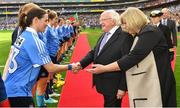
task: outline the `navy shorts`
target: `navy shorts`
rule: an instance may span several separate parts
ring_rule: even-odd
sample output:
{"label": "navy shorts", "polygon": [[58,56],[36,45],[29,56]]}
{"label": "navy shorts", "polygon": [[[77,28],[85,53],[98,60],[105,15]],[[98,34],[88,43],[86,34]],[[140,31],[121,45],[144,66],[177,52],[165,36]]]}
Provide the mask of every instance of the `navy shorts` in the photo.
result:
{"label": "navy shorts", "polygon": [[[42,65],[39,73],[37,81],[38,80],[40,79],[38,78],[44,78],[48,77],[49,74],[47,70],[46,70]],[[51,59],[54,64],[58,64],[57,57],[50,56]]]}
{"label": "navy shorts", "polygon": [[7,95],[5,89],[4,83],[1,77],[1,74],[0,76],[0,102],[5,101],[3,100],[7,99]]}

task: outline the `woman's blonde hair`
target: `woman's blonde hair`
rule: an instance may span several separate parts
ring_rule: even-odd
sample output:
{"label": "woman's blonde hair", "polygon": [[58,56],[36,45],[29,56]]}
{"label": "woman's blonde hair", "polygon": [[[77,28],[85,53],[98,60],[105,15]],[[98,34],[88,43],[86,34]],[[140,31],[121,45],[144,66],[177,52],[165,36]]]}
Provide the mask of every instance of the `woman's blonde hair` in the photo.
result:
{"label": "woman's blonde hair", "polygon": [[128,9],[120,15],[120,21],[122,25],[124,21],[125,21],[128,31],[130,30],[131,31],[134,33],[138,33],[141,29],[141,28],[147,24],[148,24],[149,21],[147,17],[140,9],[133,7],[128,7],[130,8],[126,8]]}

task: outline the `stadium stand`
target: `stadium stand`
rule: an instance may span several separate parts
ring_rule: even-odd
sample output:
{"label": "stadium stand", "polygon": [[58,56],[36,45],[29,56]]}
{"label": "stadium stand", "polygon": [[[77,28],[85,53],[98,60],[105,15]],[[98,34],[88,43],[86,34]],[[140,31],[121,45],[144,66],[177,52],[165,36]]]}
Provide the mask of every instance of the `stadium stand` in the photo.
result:
{"label": "stadium stand", "polygon": [[[62,16],[67,18],[75,14],[76,13],[78,13],[79,19],[84,26],[89,27],[94,27],[99,26],[98,21],[99,14],[104,10],[110,9],[114,9],[120,13],[126,9],[128,7],[137,7],[149,14],[149,10],[150,11],[156,8],[157,10],[160,6],[161,8],[165,7],[169,7],[173,14],[174,14],[172,18],[176,20],[178,20],[180,15],[179,14],[179,10],[180,5],[179,4],[180,0],[128,0],[128,3],[127,0],[43,0],[43,3],[42,0],[23,0],[23,3],[22,0],[0,0],[0,24],[0,29],[13,29],[15,26],[17,19],[17,14],[20,7],[26,3],[31,2],[33,2],[37,4],[41,7],[45,9],[50,9],[54,10],[58,12],[60,16],[58,17],[62,17]],[[178,26],[179,25],[179,21],[177,21]]]}

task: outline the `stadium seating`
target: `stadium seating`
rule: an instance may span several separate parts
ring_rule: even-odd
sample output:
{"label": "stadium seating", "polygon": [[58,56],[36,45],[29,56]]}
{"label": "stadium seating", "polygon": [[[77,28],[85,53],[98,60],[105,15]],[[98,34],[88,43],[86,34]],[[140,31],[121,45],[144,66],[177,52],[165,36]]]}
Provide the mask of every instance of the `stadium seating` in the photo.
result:
{"label": "stadium seating", "polygon": [[145,11],[150,11],[155,8],[164,7],[173,7],[172,9],[176,11],[176,6],[178,10],[179,5],[178,0],[150,0],[152,1],[146,0],[128,0],[128,3],[127,0],[42,0],[15,0],[0,0],[0,19],[2,19],[0,22],[0,29],[10,29],[14,27],[13,24],[16,24],[17,20],[17,14],[20,7],[26,3],[31,2],[33,2],[37,4],[41,7],[45,9],[51,9],[57,11],[60,15],[61,18],[62,16],[62,15],[67,18],[75,14],[76,12],[80,16],[79,19],[80,20],[87,26],[99,26],[98,21],[99,14],[104,10],[110,9],[114,9],[120,13],[126,9],[128,7],[137,7]]}

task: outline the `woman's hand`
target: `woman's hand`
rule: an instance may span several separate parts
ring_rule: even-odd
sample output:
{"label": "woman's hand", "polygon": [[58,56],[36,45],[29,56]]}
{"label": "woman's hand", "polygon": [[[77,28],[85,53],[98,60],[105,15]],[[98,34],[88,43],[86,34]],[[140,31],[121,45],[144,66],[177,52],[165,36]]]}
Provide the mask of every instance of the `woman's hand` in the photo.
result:
{"label": "woman's hand", "polygon": [[94,74],[98,74],[108,72],[120,71],[121,70],[117,62],[116,61],[107,65],[95,64],[92,65],[92,69],[86,69],[86,71]]}
{"label": "woman's hand", "polygon": [[106,72],[105,67],[104,65],[98,64],[93,64],[91,69],[86,69],[86,71],[94,74],[98,74]]}

